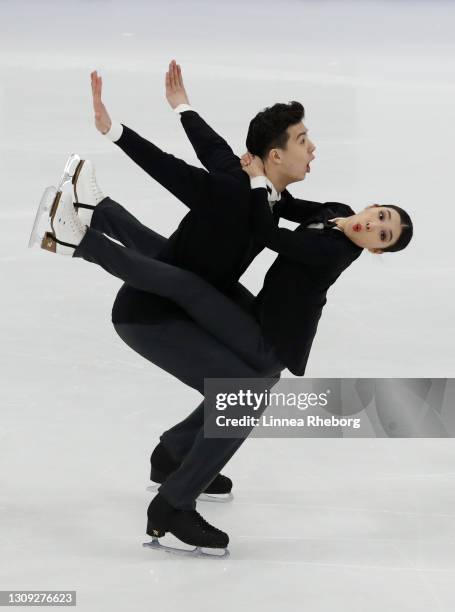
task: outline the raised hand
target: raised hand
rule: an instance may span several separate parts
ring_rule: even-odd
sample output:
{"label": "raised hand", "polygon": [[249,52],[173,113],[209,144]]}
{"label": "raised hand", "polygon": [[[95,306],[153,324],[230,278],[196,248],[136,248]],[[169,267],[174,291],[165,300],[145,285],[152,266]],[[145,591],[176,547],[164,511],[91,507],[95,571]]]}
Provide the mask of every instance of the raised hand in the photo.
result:
{"label": "raised hand", "polygon": [[260,157],[250,154],[252,153],[246,152],[240,159],[241,165],[243,170],[252,178],[259,176],[264,176],[265,172],[264,165]]}
{"label": "raised hand", "polygon": [[178,105],[184,103],[189,104],[189,100],[183,83],[183,79],[180,65],[176,64],[175,60],[172,60],[169,65],[168,71],[166,72],[165,79],[165,86],[166,98],[170,105],[174,110]]}
{"label": "raised hand", "polygon": [[96,128],[103,134],[105,134],[110,130],[112,122],[110,117],[101,99],[102,87],[102,77],[98,76],[97,71],[93,71],[91,74],[91,81],[93,104]]}

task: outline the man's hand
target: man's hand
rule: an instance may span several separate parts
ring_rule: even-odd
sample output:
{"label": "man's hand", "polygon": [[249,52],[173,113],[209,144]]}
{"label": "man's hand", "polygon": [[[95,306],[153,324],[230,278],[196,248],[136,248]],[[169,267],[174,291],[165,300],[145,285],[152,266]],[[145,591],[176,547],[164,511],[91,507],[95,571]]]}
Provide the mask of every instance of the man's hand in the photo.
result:
{"label": "man's hand", "polygon": [[172,60],[169,65],[169,68],[165,76],[165,83],[166,97],[172,109],[174,109],[180,104],[184,103],[189,104],[189,100],[183,83],[183,79],[180,65],[176,64],[175,60]]}
{"label": "man's hand", "polygon": [[97,71],[93,71],[91,74],[91,85],[92,89],[93,105],[95,116],[95,123],[96,127],[102,134],[106,134],[110,130],[112,122],[108,113],[101,99],[102,87],[102,77],[97,75]]}
{"label": "man's hand", "polygon": [[251,154],[247,152],[240,158],[242,169],[252,178],[259,176],[265,176],[265,172],[264,165],[260,157]]}

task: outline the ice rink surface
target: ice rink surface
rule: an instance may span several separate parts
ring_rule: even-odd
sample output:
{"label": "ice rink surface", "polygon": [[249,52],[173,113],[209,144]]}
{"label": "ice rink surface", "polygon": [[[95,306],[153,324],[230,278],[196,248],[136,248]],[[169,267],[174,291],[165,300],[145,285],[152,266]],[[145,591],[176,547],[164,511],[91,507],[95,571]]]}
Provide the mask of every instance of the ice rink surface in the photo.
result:
{"label": "ice rink surface", "polygon": [[[410,212],[415,224],[414,240],[405,252],[377,257],[365,252],[330,290],[307,369],[307,377],[451,377],[454,372],[453,146],[455,141],[454,48],[455,5],[451,2],[173,2],[104,1],[0,2],[0,195],[2,298],[0,417],[0,589],[77,589],[80,610],[259,610],[446,611],[455,608],[454,512],[455,449],[452,440],[327,439],[249,439],[222,472],[234,478],[234,503],[199,505],[205,518],[231,535],[229,560],[176,559],[144,548],[149,454],[161,432],[186,415],[200,400],[199,395],[132,352],[116,335],[110,321],[111,305],[121,282],[92,264],[26,248],[35,210],[44,187],[57,181],[70,151],[95,161],[101,188],[155,230],[169,236],[185,212],[181,204],[145,174],[93,128],[89,74],[95,68],[103,77],[105,103],[111,115],[176,155],[199,166],[178,120],[164,99],[164,73],[170,58],[181,62],[191,104],[242,154],[249,120],[260,109],[277,101],[300,100],[306,108],[306,123],[317,149],[310,176],[289,191],[309,200],[347,202],[357,211],[372,203],[397,203]],[[274,255],[265,251],[242,279],[255,294]]]}

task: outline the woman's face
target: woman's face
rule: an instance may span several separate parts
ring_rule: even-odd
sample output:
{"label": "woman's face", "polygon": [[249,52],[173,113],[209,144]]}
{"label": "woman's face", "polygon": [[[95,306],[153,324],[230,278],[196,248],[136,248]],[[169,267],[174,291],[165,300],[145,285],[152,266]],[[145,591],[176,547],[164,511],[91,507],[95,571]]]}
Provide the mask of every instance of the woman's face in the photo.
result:
{"label": "woman's face", "polygon": [[401,232],[401,226],[399,213],[395,210],[391,208],[377,204],[373,204],[356,214],[346,218],[342,226],[343,231],[347,237],[360,247],[365,248],[375,253],[381,253],[382,249],[390,246],[396,242]]}

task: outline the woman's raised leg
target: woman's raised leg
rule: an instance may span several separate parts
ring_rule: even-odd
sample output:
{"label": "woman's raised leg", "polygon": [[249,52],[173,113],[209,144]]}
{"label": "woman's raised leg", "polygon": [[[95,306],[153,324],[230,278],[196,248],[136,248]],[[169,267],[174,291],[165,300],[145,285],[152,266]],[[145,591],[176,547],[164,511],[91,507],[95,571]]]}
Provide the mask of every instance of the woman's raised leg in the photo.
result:
{"label": "woman's raised leg", "polygon": [[94,209],[92,217],[90,227],[111,237],[121,242],[124,246],[135,249],[144,255],[155,257],[164,247],[167,241],[165,237],[144,225],[133,215],[121,205],[117,202],[106,196]]}
{"label": "woman's raised leg", "polygon": [[203,328],[223,343],[253,367],[261,366],[261,359],[267,363],[274,350],[264,337],[261,328],[253,316],[196,274],[146,256],[136,251],[115,243],[107,237],[92,228],[88,228],[84,237],[73,255],[96,263],[134,288],[164,297],[174,302],[186,312]]}

